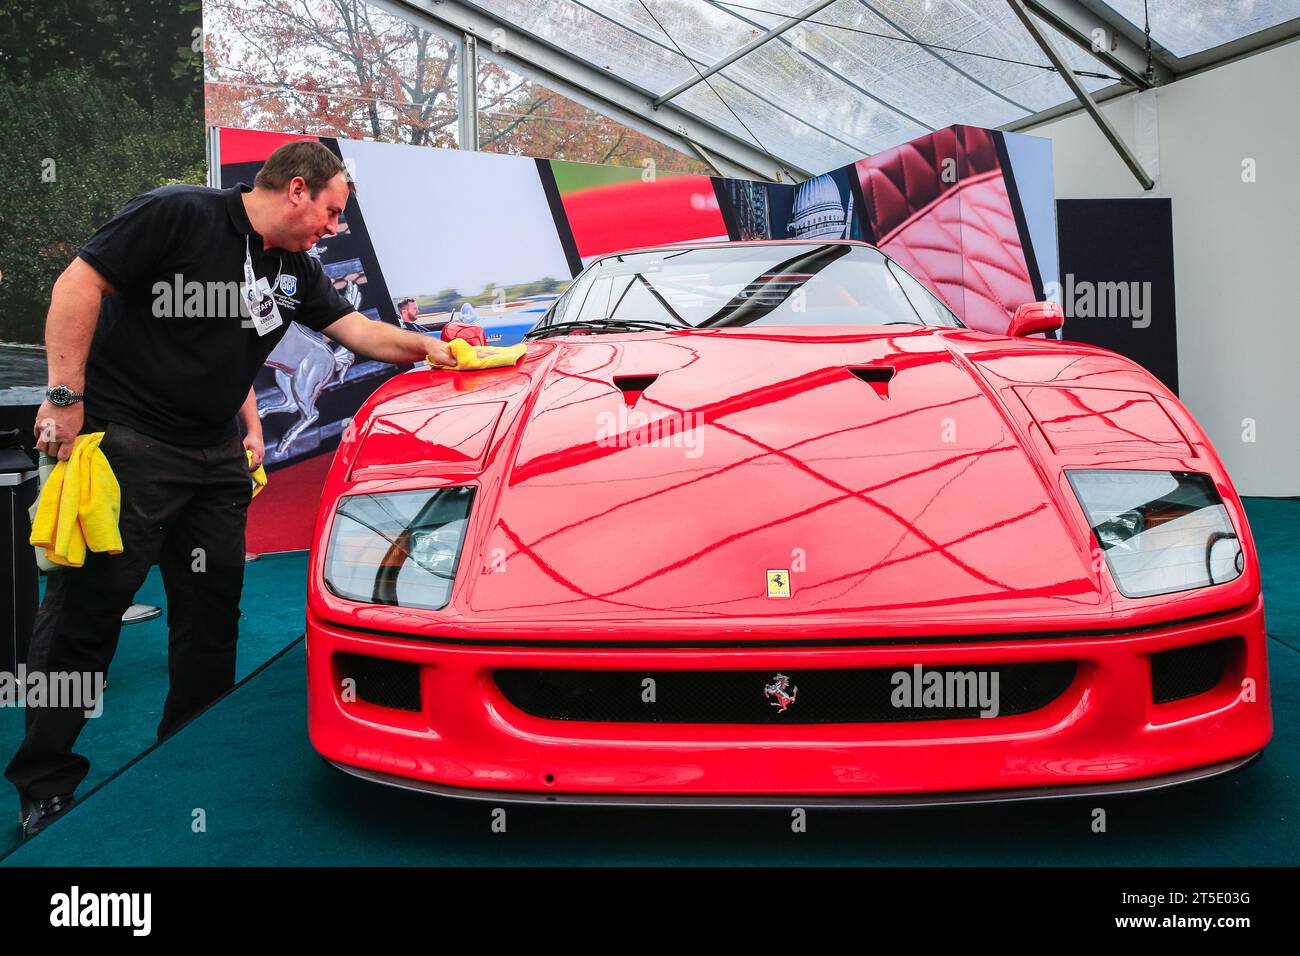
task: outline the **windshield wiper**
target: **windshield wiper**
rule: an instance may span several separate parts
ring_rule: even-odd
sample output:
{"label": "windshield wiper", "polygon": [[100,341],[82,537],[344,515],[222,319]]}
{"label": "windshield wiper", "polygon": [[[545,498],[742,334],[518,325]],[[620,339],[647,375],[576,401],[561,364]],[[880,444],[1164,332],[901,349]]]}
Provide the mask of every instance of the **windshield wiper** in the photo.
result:
{"label": "windshield wiper", "polygon": [[535,329],[525,334],[525,339],[537,339],[578,330],[605,332],[632,331],[644,331],[685,328],[690,326],[660,320],[642,319],[605,318],[562,322]]}

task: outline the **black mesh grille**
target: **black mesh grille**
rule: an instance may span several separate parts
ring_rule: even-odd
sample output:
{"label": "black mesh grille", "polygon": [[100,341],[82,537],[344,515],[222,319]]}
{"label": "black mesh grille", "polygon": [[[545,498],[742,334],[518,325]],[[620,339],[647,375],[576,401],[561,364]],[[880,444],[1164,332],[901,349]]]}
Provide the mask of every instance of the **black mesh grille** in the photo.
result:
{"label": "black mesh grille", "polygon": [[[915,706],[911,697],[894,706],[895,674],[906,672],[910,683],[916,681],[913,668],[789,670],[787,692],[795,698],[782,713],[779,708],[780,694],[765,692],[778,682],[773,671],[621,671],[505,669],[494,672],[498,687],[511,703],[530,715],[547,719],[610,722],[775,724],[876,723],[979,718],[979,698],[972,692],[962,706]],[[997,716],[1019,715],[1044,707],[1067,689],[1077,669],[1074,661],[991,666],[938,666],[923,668],[922,688],[931,672],[941,675],[945,686],[972,688],[957,675],[985,673],[985,689],[991,692],[993,674],[997,674]],[[653,686],[654,702],[643,701],[648,686]],[[946,703],[955,704],[961,699],[949,696]]]}
{"label": "black mesh grille", "polygon": [[379,706],[417,712],[421,710],[419,667],[411,663],[348,653],[338,653],[335,658],[340,680],[351,679],[355,681],[356,699]]}
{"label": "black mesh grille", "polygon": [[1221,682],[1226,670],[1232,639],[1224,639],[1158,653],[1151,656],[1153,699],[1155,703],[1165,703],[1193,696],[1211,690]]}

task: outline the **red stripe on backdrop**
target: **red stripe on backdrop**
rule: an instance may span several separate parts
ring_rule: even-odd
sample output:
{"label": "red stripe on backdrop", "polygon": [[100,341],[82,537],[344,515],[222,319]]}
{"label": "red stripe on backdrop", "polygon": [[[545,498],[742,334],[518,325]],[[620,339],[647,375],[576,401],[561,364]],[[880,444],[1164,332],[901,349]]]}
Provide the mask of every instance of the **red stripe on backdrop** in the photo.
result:
{"label": "red stripe on backdrop", "polygon": [[580,257],[585,258],[633,247],[724,236],[727,232],[711,179],[704,176],[672,176],[652,182],[634,181],[586,188],[562,195],[562,202],[573,233]]}
{"label": "red stripe on backdrop", "polygon": [[301,462],[269,472],[267,486],[250,504],[246,537],[246,550],[256,554],[306,549],[310,548],[316,513],[327,473],[334,456],[332,452],[326,452]]}
{"label": "red stripe on backdrop", "polygon": [[320,141],[320,137],[307,135],[226,128],[220,128],[219,136],[220,161],[222,165],[264,161],[274,150],[287,143],[302,140],[313,140]]}

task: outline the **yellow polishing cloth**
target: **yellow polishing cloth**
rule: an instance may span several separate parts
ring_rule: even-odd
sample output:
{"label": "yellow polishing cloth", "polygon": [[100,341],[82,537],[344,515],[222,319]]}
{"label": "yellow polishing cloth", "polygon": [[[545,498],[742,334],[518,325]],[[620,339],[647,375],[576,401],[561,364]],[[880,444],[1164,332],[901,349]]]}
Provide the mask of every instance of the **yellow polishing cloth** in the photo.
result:
{"label": "yellow polishing cloth", "polygon": [[[526,354],[526,347],[522,344],[506,347],[479,346],[477,349],[462,339],[454,339],[447,344],[453,356],[458,362],[454,368],[436,365],[426,358],[426,362],[432,367],[458,371],[478,370],[513,366]],[[481,358],[477,356],[480,351],[488,353],[487,357]]]}
{"label": "yellow polishing cloth", "polygon": [[78,435],[69,459],[56,463],[42,489],[33,521],[30,544],[45,550],[45,557],[54,564],[71,567],[82,567],[88,551],[120,554],[123,550],[119,527],[120,487],[106,457],[98,448],[104,432]]}
{"label": "yellow polishing cloth", "polygon": [[[254,498],[266,487],[268,480],[264,467],[260,465],[249,473],[253,482],[252,497]],[[253,452],[246,448],[246,455],[249,467],[252,468]]]}

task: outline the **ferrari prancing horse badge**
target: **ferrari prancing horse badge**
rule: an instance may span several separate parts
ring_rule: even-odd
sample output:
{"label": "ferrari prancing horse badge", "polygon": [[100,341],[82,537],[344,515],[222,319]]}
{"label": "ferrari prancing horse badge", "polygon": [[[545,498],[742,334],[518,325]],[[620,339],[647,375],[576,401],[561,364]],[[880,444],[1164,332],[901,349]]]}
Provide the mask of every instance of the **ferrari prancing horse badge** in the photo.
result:
{"label": "ferrari prancing horse badge", "polygon": [[767,597],[772,598],[787,598],[791,597],[789,570],[772,570],[768,569],[766,573],[767,581]]}

